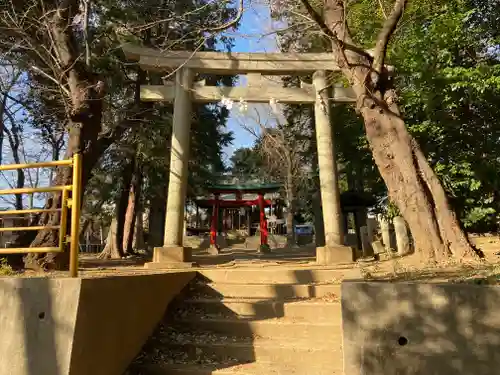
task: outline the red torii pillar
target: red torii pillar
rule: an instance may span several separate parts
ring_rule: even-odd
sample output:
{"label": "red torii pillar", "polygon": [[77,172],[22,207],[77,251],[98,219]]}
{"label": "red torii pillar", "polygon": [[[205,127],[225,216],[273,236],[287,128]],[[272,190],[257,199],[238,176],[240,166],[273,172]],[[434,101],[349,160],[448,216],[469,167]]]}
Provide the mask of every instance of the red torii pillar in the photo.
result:
{"label": "red torii pillar", "polygon": [[214,202],[212,210],[211,220],[210,241],[210,245],[214,247],[217,247],[217,237],[218,223],[219,201],[219,195],[215,193],[214,198]]}
{"label": "red torii pillar", "polygon": [[259,192],[258,197],[258,201],[260,212],[260,231],[261,245],[267,245],[268,243],[268,237],[267,220],[265,214],[265,209],[264,194]]}
{"label": "red torii pillar", "polygon": [[[241,207],[239,207],[237,211],[238,223],[238,230],[241,230]],[[235,195],[236,196],[236,200],[237,202],[241,202],[242,200],[242,195],[241,191],[237,191]]]}

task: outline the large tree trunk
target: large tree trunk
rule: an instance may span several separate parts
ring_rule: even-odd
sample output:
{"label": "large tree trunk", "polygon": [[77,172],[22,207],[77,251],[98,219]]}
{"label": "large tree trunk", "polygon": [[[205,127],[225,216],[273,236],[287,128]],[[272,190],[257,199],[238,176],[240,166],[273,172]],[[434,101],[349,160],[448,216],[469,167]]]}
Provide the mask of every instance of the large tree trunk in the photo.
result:
{"label": "large tree trunk", "polygon": [[[357,107],[364,120],[366,135],[380,173],[386,184],[391,200],[396,203],[409,226],[415,242],[415,249],[431,259],[439,259],[452,255],[458,258],[474,257],[476,254],[467,237],[461,228],[456,216],[449,203],[443,187],[414,138],[408,132],[397,105],[397,97],[388,72],[380,58],[381,53],[385,55],[385,50],[388,40],[404,8],[405,0],[397,0],[393,11],[379,37],[373,60],[366,54],[356,48],[352,48],[353,43],[348,33],[344,19],[343,3],[337,0],[325,0],[325,22],[331,33],[333,50],[343,74],[349,79],[358,98]],[[379,71],[377,64],[382,65]]]}
{"label": "large tree trunk", "polygon": [[[15,164],[21,164],[20,150],[19,150],[21,143],[21,129],[13,120],[10,131],[8,128],[4,127],[4,132],[7,132],[8,139],[12,154]],[[15,171],[17,176],[15,187],[18,188],[24,188],[25,184],[25,174],[23,169],[19,169]],[[15,197],[15,210],[23,210],[23,198],[22,194],[16,194]]]}
{"label": "large tree trunk", "polygon": [[138,211],[136,217],[136,222],[134,235],[133,240],[133,249],[138,250],[144,250],[145,248],[144,233],[144,224],[142,208],[140,202],[138,205]]}
{"label": "large tree trunk", "polygon": [[134,171],[131,180],[126,215],[125,213],[125,218],[123,234],[123,249],[126,254],[131,254],[134,252],[133,245],[134,233],[140,198],[142,181],[142,172],[137,159],[135,159]]}
{"label": "large tree trunk", "polygon": [[[92,168],[110,143],[99,138],[103,106],[104,84],[80,59],[76,39],[68,25],[78,11],[78,2],[69,0],[62,2],[57,10],[53,14],[51,36],[54,41],[54,46],[63,65],[68,67],[65,76],[70,95],[70,103],[71,107],[68,113],[69,138],[65,158],[70,158],[77,153],[81,153],[83,157],[82,174],[82,193],[90,177]],[[67,251],[62,253],[38,254],[30,254],[25,257],[25,264],[26,268],[61,269],[66,269],[69,261],[69,255]],[[58,240],[58,231],[50,230],[41,230],[31,244],[32,247],[49,246],[57,246]],[[72,168],[62,167],[56,170],[53,185],[72,185]],[[43,213],[40,218],[40,224],[58,225],[60,221],[60,213]],[[61,208],[61,193],[54,193],[49,197],[46,207]],[[27,242],[31,238],[27,234],[22,242]]]}
{"label": "large tree trunk", "polygon": [[127,219],[126,217],[127,213],[127,209],[129,202],[130,188],[134,169],[134,165],[135,161],[132,159],[131,161],[127,161],[123,167],[122,174],[122,178],[120,194],[118,198],[118,202],[116,204],[116,217],[117,225],[115,231],[116,238],[114,244],[117,248],[116,253],[120,254],[120,258],[121,257],[125,256],[124,243],[125,228]]}
{"label": "large tree trunk", "polygon": [[99,259],[119,259],[123,257],[123,253],[120,246],[118,246],[117,237],[117,228],[118,226],[116,218],[113,218],[107,236],[105,248],[103,250],[99,255]]}
{"label": "large tree trunk", "polygon": [[123,233],[123,247],[124,253],[128,254],[132,254],[133,252],[132,244],[133,240],[135,224],[135,215],[134,217],[136,202],[136,195],[135,190],[133,184],[130,188],[127,207],[124,220]]}
{"label": "large tree trunk", "polygon": [[[79,2],[75,0],[65,0],[58,3],[58,8],[52,13],[52,23],[51,36],[54,42],[54,46],[65,72],[64,79],[70,95],[69,100],[70,108],[67,114],[68,119],[69,137],[65,158],[70,158],[77,153],[82,154],[82,196],[91,176],[92,169],[108,147],[125,132],[128,127],[133,123],[130,116],[114,129],[112,135],[101,135],[102,125],[103,101],[105,93],[105,85],[103,80],[91,70],[89,64],[82,61],[78,45],[78,40],[72,29],[68,27],[79,10]],[[68,252],[53,254],[31,254],[25,257],[25,264],[26,268],[61,269],[67,269],[69,264],[69,256]],[[23,235],[22,246],[27,246],[31,241],[31,246],[55,246],[58,241],[58,232],[49,230],[43,230],[34,238],[31,231]],[[58,168],[52,185],[68,185],[72,183],[72,168]],[[59,225],[60,215],[56,213],[40,215],[39,224]],[[139,70],[139,77],[136,83],[134,104],[128,110],[137,108],[140,101],[140,85],[145,74]],[[61,208],[61,193],[51,194],[46,204],[46,208]]]}

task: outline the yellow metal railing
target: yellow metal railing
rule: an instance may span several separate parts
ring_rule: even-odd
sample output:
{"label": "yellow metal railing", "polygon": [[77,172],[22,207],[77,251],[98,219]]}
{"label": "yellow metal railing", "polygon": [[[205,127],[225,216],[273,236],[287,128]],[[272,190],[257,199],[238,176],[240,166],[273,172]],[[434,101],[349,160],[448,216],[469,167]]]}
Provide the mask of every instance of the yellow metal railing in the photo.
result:
{"label": "yellow metal railing", "polygon": [[81,154],[75,154],[72,159],[48,162],[27,164],[0,165],[0,171],[17,170],[21,169],[66,166],[73,168],[73,172],[72,185],[55,186],[36,188],[28,188],[6,189],[0,190],[0,195],[23,194],[30,194],[48,192],[62,192],[61,204],[61,208],[55,209],[33,209],[0,211],[0,216],[23,214],[61,212],[59,225],[36,226],[22,227],[4,227],[0,228],[0,232],[26,231],[30,230],[34,231],[47,229],[52,230],[59,230],[59,241],[57,247],[2,248],[0,248],[0,254],[44,253],[53,252],[64,252],[68,241],[67,237],[68,211],[71,207],[71,230],[69,238],[70,250],[70,277],[78,277],[79,228],[81,204],[81,184],[82,162]]}

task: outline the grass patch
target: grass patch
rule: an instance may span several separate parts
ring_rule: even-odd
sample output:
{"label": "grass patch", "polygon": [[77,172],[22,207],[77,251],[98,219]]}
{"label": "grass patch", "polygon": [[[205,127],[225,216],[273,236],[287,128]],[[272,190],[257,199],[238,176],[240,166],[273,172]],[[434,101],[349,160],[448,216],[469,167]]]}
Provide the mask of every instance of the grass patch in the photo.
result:
{"label": "grass patch", "polygon": [[8,263],[6,258],[0,258],[0,276],[12,276],[16,274],[16,273]]}

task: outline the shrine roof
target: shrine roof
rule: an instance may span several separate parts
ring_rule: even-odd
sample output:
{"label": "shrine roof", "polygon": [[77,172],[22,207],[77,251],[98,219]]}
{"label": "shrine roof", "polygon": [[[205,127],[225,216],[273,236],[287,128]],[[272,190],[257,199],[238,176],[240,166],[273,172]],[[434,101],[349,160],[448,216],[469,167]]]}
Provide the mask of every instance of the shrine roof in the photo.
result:
{"label": "shrine roof", "polygon": [[[239,201],[235,200],[218,200],[217,203],[221,208],[233,208],[250,207],[259,205],[257,200],[243,200]],[[213,199],[199,199],[195,201],[196,205],[200,208],[212,208],[216,201]],[[268,199],[264,199],[264,206],[267,207],[271,206],[272,201]]]}
{"label": "shrine roof", "polygon": [[239,192],[246,193],[266,193],[275,192],[279,191],[282,187],[282,185],[278,183],[266,183],[262,184],[258,183],[248,183],[246,184],[216,184],[207,186],[207,190],[212,193],[227,194]]}

